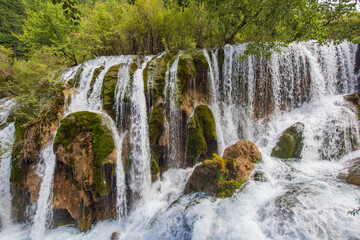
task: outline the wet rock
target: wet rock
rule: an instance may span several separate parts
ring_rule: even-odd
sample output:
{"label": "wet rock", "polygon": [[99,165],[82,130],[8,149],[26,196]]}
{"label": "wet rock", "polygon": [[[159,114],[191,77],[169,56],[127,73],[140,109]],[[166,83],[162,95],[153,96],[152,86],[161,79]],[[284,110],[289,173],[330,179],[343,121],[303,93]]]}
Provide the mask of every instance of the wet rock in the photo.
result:
{"label": "wet rock", "polygon": [[[355,93],[353,94],[344,96],[344,99],[352,104],[356,107],[358,114],[358,118],[360,121],[360,93]],[[359,51],[360,53],[360,50]]]}
{"label": "wet rock", "polygon": [[120,238],[121,234],[118,232],[114,232],[111,237],[111,240],[118,240]]}
{"label": "wet rock", "polygon": [[346,178],[345,178],[348,183],[358,185],[356,186],[360,186],[360,159],[357,159],[352,166],[351,166],[347,175]]}
{"label": "wet rock", "polygon": [[196,162],[205,159],[206,156],[210,156],[214,153],[217,153],[216,130],[215,120],[212,111],[205,105],[200,105],[196,107],[192,116],[188,121],[187,126],[187,130],[186,157],[187,165],[190,166],[194,165]]}
{"label": "wet rock", "polygon": [[266,182],[267,180],[263,172],[261,171],[256,171],[253,176],[254,181],[262,182]]}
{"label": "wet rock", "polygon": [[272,151],[271,156],[283,159],[296,158],[301,158],[301,154],[303,147],[303,137],[304,125],[305,124],[298,122],[286,129],[280,137],[276,145]]}
{"label": "wet rock", "polygon": [[187,194],[193,192],[204,192],[217,197],[231,197],[236,190],[240,188],[241,185],[248,181],[251,173],[255,166],[254,164],[260,162],[262,157],[255,144],[249,141],[240,141],[226,149],[224,155],[224,159],[214,153],[212,160],[206,160],[200,165],[195,168],[185,188],[184,193]]}
{"label": "wet rock", "polygon": [[[54,193],[53,201],[54,209],[54,218],[58,223],[65,224],[74,223],[81,231],[85,231],[89,230],[92,224],[101,220],[114,218],[116,213],[115,202],[113,197],[115,193],[115,179],[114,172],[116,160],[116,151],[111,132],[104,124],[102,118],[98,114],[90,112],[78,112],[69,115],[61,121],[54,143],[54,151],[56,155],[56,164],[53,189]],[[61,213],[64,217],[56,214]]]}
{"label": "wet rock", "polygon": [[[103,81],[102,91],[103,101],[103,108],[114,120],[116,117],[116,113],[113,107],[115,102],[114,98],[114,94],[117,82],[117,78],[119,70],[121,64],[111,66],[105,75]],[[103,69],[99,68],[95,70],[94,77],[96,73],[99,74]],[[98,70],[97,72],[95,71]]]}

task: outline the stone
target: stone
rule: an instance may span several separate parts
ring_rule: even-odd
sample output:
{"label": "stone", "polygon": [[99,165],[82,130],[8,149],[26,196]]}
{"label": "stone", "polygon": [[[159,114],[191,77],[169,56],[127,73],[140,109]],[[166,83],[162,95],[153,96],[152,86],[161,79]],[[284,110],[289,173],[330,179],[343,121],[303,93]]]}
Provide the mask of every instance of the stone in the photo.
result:
{"label": "stone", "polygon": [[194,192],[204,192],[212,196],[221,197],[231,197],[234,193],[237,190],[245,183],[249,180],[251,172],[254,170],[255,164],[261,161],[262,157],[255,144],[249,141],[240,141],[226,149],[224,154],[224,158],[222,158],[216,154],[213,154],[213,160],[206,160],[195,168],[188,182],[185,187],[184,191],[185,195]]}
{"label": "stone", "polygon": [[62,120],[54,141],[54,152],[56,155],[56,165],[54,177],[54,185],[53,189],[54,193],[53,201],[54,209],[54,217],[56,224],[75,224],[82,231],[86,231],[90,229],[91,225],[101,220],[112,219],[116,217],[116,210],[115,201],[113,201],[116,187],[114,183],[116,183],[114,172],[116,161],[116,151],[111,131],[106,126],[103,122],[102,116],[92,112],[76,112],[68,116]]}
{"label": "stone", "polygon": [[271,156],[274,157],[283,159],[296,158],[301,158],[301,154],[303,147],[303,138],[304,124],[299,122],[297,122],[285,130],[281,136],[276,144],[276,145],[272,151]]}

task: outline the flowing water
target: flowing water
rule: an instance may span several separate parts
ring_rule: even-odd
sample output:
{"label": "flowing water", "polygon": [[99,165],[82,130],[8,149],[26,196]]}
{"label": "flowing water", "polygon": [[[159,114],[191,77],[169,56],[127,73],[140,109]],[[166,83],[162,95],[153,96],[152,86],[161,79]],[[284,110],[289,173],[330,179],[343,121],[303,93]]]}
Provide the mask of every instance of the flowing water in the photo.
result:
{"label": "flowing water", "polygon": [[[28,239],[28,235],[49,239],[110,239],[112,232],[120,232],[120,239],[352,239],[358,239],[360,235],[360,217],[352,217],[347,212],[357,207],[355,199],[360,197],[360,188],[337,178],[338,174],[360,156],[360,150],[354,151],[359,143],[358,117],[355,109],[343,99],[343,95],[355,92],[358,86],[354,69],[355,46],[346,42],[339,45],[319,46],[309,42],[292,44],[278,53],[273,53],[270,59],[250,57],[245,62],[238,59],[246,45],[227,45],[222,49],[214,49],[202,52],[210,65],[209,78],[209,104],[215,116],[219,152],[239,140],[246,139],[254,141],[263,155],[263,161],[256,166],[257,178],[253,177],[242,190],[227,199],[213,199],[201,193],[182,195],[183,190],[194,168],[181,169],[173,167],[163,173],[162,177],[151,185],[150,161],[146,107],[142,72],[151,57],[147,58],[134,75],[131,93],[131,124],[130,131],[133,161],[130,186],[132,191],[139,194],[136,205],[131,208],[126,216],[119,214],[118,220],[99,222],[88,233],[81,233],[70,225],[53,229],[45,229],[44,214],[37,218],[32,227],[11,224],[0,233],[0,239]],[[297,122],[304,123],[304,147],[301,159],[280,160],[269,155],[284,130]],[[91,71],[104,64],[100,57],[97,61],[85,63],[78,92],[73,98],[68,111],[98,110],[88,98],[96,99],[94,95],[88,94]],[[171,119],[171,101],[176,101],[176,95],[166,95],[174,89],[177,65],[176,61],[167,69],[165,99],[170,104],[169,133],[176,123],[176,118]],[[119,73],[116,95],[119,100],[115,109],[121,109],[122,95],[129,79],[128,67],[122,67]],[[115,123],[110,119],[108,126],[112,131],[119,152],[126,132],[118,133]],[[46,206],[49,195],[40,192],[40,197]],[[47,182],[46,167],[41,188]],[[118,211],[124,207],[118,198]],[[36,215],[43,209],[38,207]],[[115,171],[123,171],[121,166]],[[126,191],[118,187],[118,197],[119,191]]]}
{"label": "flowing water", "polygon": [[33,224],[30,235],[31,239],[36,240],[40,240],[44,238],[45,230],[49,222],[49,215],[51,208],[51,202],[53,182],[53,178],[55,167],[55,163],[56,157],[53,151],[53,140],[48,145],[41,150],[40,157],[40,161],[37,168],[37,173],[39,177],[42,181],[40,187],[39,195],[36,212],[33,220]]}
{"label": "flowing water", "polygon": [[135,71],[133,78],[132,94],[131,99],[131,119],[130,136],[131,152],[130,154],[131,158],[130,181],[129,186],[133,193],[138,194],[143,198],[146,190],[150,187],[151,183],[150,162],[150,152],[147,113],[146,106],[146,99],[144,91],[143,71],[147,63],[152,59],[152,55],[144,58],[144,62],[139,69]]}
{"label": "flowing water", "polygon": [[169,123],[169,138],[170,140],[168,152],[168,162],[170,166],[179,167],[181,164],[181,159],[182,155],[181,150],[181,133],[180,114],[180,110],[177,106],[179,101],[180,93],[178,83],[177,73],[178,67],[179,59],[182,53],[180,52],[170,67],[169,62],[168,65],[165,78],[165,83],[164,94],[165,102],[168,107]]}
{"label": "flowing water", "polygon": [[15,128],[13,123],[5,123],[10,113],[11,107],[15,106],[13,100],[0,100],[0,109],[1,107],[0,116],[0,210],[0,229],[8,228],[11,224],[11,204],[10,181],[11,163],[12,155],[11,157],[12,150],[12,146],[14,139]]}

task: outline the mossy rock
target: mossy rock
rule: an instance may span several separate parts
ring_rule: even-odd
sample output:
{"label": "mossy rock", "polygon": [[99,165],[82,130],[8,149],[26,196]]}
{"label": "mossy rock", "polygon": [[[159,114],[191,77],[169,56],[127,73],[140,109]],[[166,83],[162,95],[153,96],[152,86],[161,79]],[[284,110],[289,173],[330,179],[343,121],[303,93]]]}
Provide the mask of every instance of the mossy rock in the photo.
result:
{"label": "mossy rock", "polygon": [[156,143],[159,138],[163,133],[165,129],[164,126],[163,119],[164,121],[163,109],[159,106],[154,106],[151,112],[149,120],[149,136],[150,144],[156,144]]}
{"label": "mossy rock", "polygon": [[204,55],[202,50],[200,50],[192,54],[193,61],[195,66],[196,72],[208,72],[210,68],[207,60],[205,56]]}
{"label": "mossy rock", "polygon": [[160,172],[159,164],[159,160],[158,156],[155,151],[152,150],[151,153],[151,171],[152,179],[153,181],[157,180],[157,174],[161,173]]}
{"label": "mossy rock", "polygon": [[103,160],[112,153],[115,148],[115,146],[111,131],[103,124],[101,118],[98,114],[91,112],[81,111],[83,112],[77,112],[69,115],[61,121],[60,126],[57,132],[54,143],[54,151],[56,152],[57,145],[62,144],[66,150],[73,141],[77,135],[81,132],[90,132],[92,135],[94,155],[95,157],[95,164],[99,167],[103,164]]}
{"label": "mossy rock", "polygon": [[301,158],[301,154],[303,147],[303,138],[304,124],[299,122],[298,122],[293,125],[285,130],[279,139],[276,145],[272,151],[271,156],[283,159],[296,158]]}
{"label": "mossy rock", "polygon": [[232,179],[233,180],[225,181],[221,181],[217,183],[217,194],[216,196],[220,198],[225,198],[230,197],[247,181],[241,180],[237,181]]}
{"label": "mossy rock", "polygon": [[71,85],[75,87],[75,88],[79,87],[81,78],[81,74],[83,73],[84,69],[82,65],[78,68],[78,69],[76,73],[73,81],[73,85]]}
{"label": "mossy rock", "polygon": [[[211,110],[205,105],[199,105],[194,111],[193,116],[189,120],[187,126],[188,134],[187,138],[186,151],[186,158],[193,158],[197,159],[200,155],[205,154],[212,149],[207,148],[211,145],[214,145],[213,142],[216,142],[216,128],[215,119]],[[211,151],[216,152],[216,148],[215,150]]]}
{"label": "mossy rock", "polygon": [[100,116],[96,113],[83,111],[84,112],[77,112],[69,115],[61,121],[61,124],[57,132],[54,142],[54,152],[56,152],[58,147],[62,145],[66,151],[71,151],[72,145],[76,136],[83,132],[87,132],[91,133],[92,145],[94,156],[94,162],[91,164],[94,172],[94,183],[96,192],[100,194],[108,194],[110,191],[110,184],[107,178],[103,176],[102,165],[110,163],[105,159],[115,150],[115,146],[111,131],[104,125]]}
{"label": "mossy rock", "polygon": [[[181,54],[179,58],[177,73],[178,84],[180,96],[182,96],[182,94],[188,82],[196,77],[196,70],[194,62],[192,56],[189,54]],[[182,104],[182,98],[180,98],[179,106],[180,105]]]}
{"label": "mossy rock", "polygon": [[164,95],[165,81],[165,77],[167,69],[167,64],[169,60],[169,58],[164,57],[162,58],[156,58],[149,62],[145,68],[143,72],[144,86],[144,90],[147,97],[151,96],[152,99],[156,99],[161,96],[163,97]]}
{"label": "mossy rock", "polygon": [[90,83],[90,89],[89,93],[91,93],[93,91],[93,87],[95,83],[97,78],[104,69],[106,67],[102,66],[97,68],[94,71],[92,79]]}
{"label": "mossy rock", "polygon": [[115,97],[114,98],[115,92],[115,90],[117,82],[119,69],[121,66],[121,64],[117,64],[109,68],[109,69],[106,73],[103,80],[102,92],[103,100],[103,108],[114,120],[116,117],[116,113],[114,109]]}

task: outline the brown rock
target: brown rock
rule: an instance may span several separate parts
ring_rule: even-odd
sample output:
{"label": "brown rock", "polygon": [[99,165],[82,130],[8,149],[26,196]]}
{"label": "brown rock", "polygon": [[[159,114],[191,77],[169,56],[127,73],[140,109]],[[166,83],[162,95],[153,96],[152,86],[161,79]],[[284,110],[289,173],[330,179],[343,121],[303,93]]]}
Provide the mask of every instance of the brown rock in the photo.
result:
{"label": "brown rock", "polygon": [[360,160],[358,159],[350,169],[348,174],[346,178],[346,181],[351,184],[356,184],[354,185],[360,186]]}
{"label": "brown rock", "polygon": [[216,197],[229,197],[244,183],[249,180],[250,175],[256,165],[253,163],[258,163],[262,157],[255,144],[249,141],[239,141],[239,142],[230,147],[225,150],[224,159],[214,154],[213,160],[206,160],[195,168],[186,186],[184,192],[186,194],[193,192],[204,192]]}
{"label": "brown rock", "polygon": [[255,163],[259,162],[262,158],[262,156],[258,149],[254,143],[250,141],[240,141],[235,144],[225,149],[225,150],[223,158],[232,158],[234,159],[240,157],[247,159],[247,160]]}

